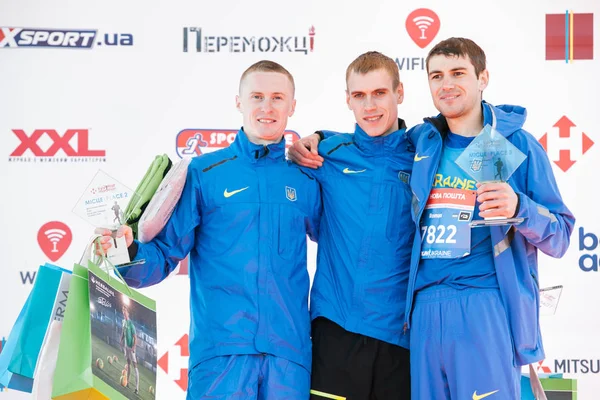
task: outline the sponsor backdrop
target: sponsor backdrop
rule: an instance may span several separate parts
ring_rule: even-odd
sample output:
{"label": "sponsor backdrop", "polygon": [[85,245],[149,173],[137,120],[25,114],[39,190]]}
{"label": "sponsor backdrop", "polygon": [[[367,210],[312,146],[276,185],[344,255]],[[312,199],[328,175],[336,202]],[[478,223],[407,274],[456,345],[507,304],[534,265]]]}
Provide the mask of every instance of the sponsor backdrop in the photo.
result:
{"label": "sponsor backdrop", "polygon": [[[292,72],[296,81],[297,112],[289,121],[286,141],[291,142],[318,129],[353,130],[353,116],[345,104],[345,68],[359,53],[376,49],[396,59],[405,90],[405,100],[399,111],[410,127],[435,112],[428,90],[425,63],[426,52],[439,40],[452,36],[471,37],[486,50],[491,80],[484,98],[494,104],[519,104],[528,108],[527,128],[546,149],[563,196],[578,218],[568,253],[560,260],[539,256],[541,287],[564,285],[556,315],[541,317],[547,358],[536,367],[540,373],[560,372],[579,381],[579,399],[595,399],[600,389],[600,318],[595,306],[600,300],[600,215],[593,188],[600,165],[600,130],[593,114],[600,108],[599,2],[590,0],[552,0],[541,3],[512,0],[485,3],[467,0],[459,4],[445,1],[398,2],[248,1],[203,2],[178,0],[158,2],[120,1],[89,2],[58,0],[53,2],[0,0],[0,119],[1,221],[0,338],[6,337],[32,285],[38,265],[49,261],[68,268],[78,261],[94,227],[71,211],[99,168],[134,190],[155,155],[166,152],[173,161],[220,149],[231,142],[243,119],[234,106],[240,74],[252,63],[265,58],[280,62]],[[158,286],[142,291],[157,301],[158,335],[157,398],[183,399],[187,385],[189,267],[184,261],[178,271]],[[310,245],[309,269],[314,274],[316,246]],[[0,399],[29,397],[9,390],[0,394]]]}

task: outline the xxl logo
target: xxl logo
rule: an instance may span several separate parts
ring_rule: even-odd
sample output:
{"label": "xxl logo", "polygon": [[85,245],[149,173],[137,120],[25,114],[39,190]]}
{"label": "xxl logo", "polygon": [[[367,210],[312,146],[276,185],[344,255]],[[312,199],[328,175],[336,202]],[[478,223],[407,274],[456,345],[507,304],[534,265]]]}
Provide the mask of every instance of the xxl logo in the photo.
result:
{"label": "xxl logo", "polygon": [[[173,351],[167,351],[163,356],[158,359],[157,364],[164,372],[170,376],[175,374],[176,379],[173,381],[184,391],[186,391],[188,386],[188,368],[181,368],[181,366],[184,362],[187,363],[187,358],[189,358],[189,339],[188,334],[184,334],[174,345]],[[178,371],[174,371],[170,366],[176,363]],[[171,374],[168,373],[171,369]],[[175,349],[177,347],[180,349]]]}
{"label": "xxl logo", "polygon": [[41,249],[44,253],[51,261],[55,262],[62,257],[71,244],[72,238],[72,234],[70,228],[64,223],[57,221],[52,221],[43,225],[38,232],[37,239]]}
{"label": "xxl logo", "polygon": [[[567,116],[563,116],[552,126],[558,129],[558,141],[556,138],[552,139],[553,146],[560,142],[559,154],[557,159],[552,160],[559,168],[565,172],[573,166],[579,157],[579,153],[582,157],[594,145],[594,141],[582,131],[573,136],[571,131],[576,125]],[[549,134],[545,133],[539,140],[540,143],[547,152],[549,151],[549,145],[548,140]],[[576,160],[573,159],[573,154],[577,154]]]}
{"label": "xxl logo", "polygon": [[[49,159],[58,155],[58,160],[71,161],[105,161],[106,150],[94,150],[90,149],[89,140],[89,131],[86,129],[68,129],[64,134],[52,129],[36,129],[29,135],[24,130],[18,129],[11,130],[21,143],[10,153],[9,161],[32,161],[26,156],[33,155],[34,157],[33,161],[49,161]],[[59,149],[67,158],[60,158]],[[74,148],[72,142],[75,138],[77,143]]]}
{"label": "xxl logo", "polygon": [[100,46],[133,46],[133,35],[125,33],[107,33],[103,35],[98,34],[98,31],[92,29],[84,30],[47,29],[29,28],[7,27],[0,27],[0,48],[15,48],[34,47],[57,48],[66,48],[87,49],[91,48],[95,45]]}
{"label": "xxl logo", "polygon": [[314,26],[311,26],[307,36],[264,36],[260,37],[252,36],[235,36],[207,35],[203,32],[201,27],[183,27],[183,51],[213,53],[224,52],[237,53],[254,52],[267,53],[280,52],[278,53],[300,52],[306,54],[314,51],[315,31]]}
{"label": "xxl logo", "polygon": [[[198,129],[186,129],[179,132],[176,139],[176,149],[177,153],[181,158],[188,157],[194,157],[206,153],[227,147],[234,141],[238,131],[236,130],[220,130]],[[286,142],[286,148],[288,148],[301,137],[295,131],[287,130],[284,133],[284,138]]]}
{"label": "xxl logo", "polygon": [[[428,46],[434,39],[438,33],[441,25],[439,17],[433,10],[425,8],[421,8],[411,12],[407,17],[405,23],[406,31],[415,44],[422,49]],[[409,57],[397,57],[395,60],[400,70],[425,70],[425,57],[421,55]]]}
{"label": "xxl logo", "polygon": [[546,60],[563,60],[567,63],[577,60],[589,60],[593,59],[593,13],[575,13],[567,10],[565,14],[546,14]]}
{"label": "xxl logo", "polygon": [[588,272],[592,271],[597,272],[599,267],[598,258],[598,254],[592,253],[598,249],[599,240],[597,235],[590,232],[586,233],[583,227],[579,227],[579,250],[581,254],[579,261],[579,266],[583,271]]}

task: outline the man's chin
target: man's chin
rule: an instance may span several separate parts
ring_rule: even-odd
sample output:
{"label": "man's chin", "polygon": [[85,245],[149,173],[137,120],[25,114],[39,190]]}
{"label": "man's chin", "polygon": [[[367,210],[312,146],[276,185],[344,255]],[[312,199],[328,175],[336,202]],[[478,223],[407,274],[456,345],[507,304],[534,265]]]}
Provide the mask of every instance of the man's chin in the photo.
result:
{"label": "man's chin", "polygon": [[366,132],[368,136],[373,137],[377,137],[382,136],[385,134],[386,130],[380,129],[368,129],[364,131]]}
{"label": "man's chin", "polygon": [[461,109],[458,107],[441,107],[437,110],[446,118],[456,118],[460,116],[461,114]]}
{"label": "man's chin", "polygon": [[264,141],[275,142],[279,141],[282,137],[284,133],[285,132],[259,132],[257,136],[257,139]]}
{"label": "man's chin", "polygon": [[360,126],[360,123],[359,125],[361,128],[368,136],[373,137],[377,137],[381,136],[385,134],[389,128],[388,129],[384,129],[384,127],[376,126]]}

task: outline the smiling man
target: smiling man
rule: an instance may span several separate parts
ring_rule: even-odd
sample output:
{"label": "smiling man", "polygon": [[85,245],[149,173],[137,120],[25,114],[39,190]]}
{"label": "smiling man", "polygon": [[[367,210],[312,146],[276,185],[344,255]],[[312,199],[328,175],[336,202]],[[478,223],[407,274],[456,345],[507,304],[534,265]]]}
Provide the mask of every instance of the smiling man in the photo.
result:
{"label": "smiling man", "polygon": [[[537,255],[538,249],[550,256],[560,257],[567,251],[575,219],[562,200],[546,153],[534,137],[523,129],[527,110],[518,106],[493,106],[481,99],[489,80],[485,54],[477,44],[466,38],[449,38],[433,47],[426,60],[431,95],[439,115],[412,129],[408,134],[417,146],[411,184],[415,197],[414,217],[416,234],[414,240],[406,312],[407,327],[410,327],[412,392],[413,400],[520,399],[520,366],[545,359],[539,327],[539,289]],[[492,126],[527,157],[507,182],[476,183],[455,161],[486,125]],[[466,223],[449,225],[448,220],[440,217],[444,210],[437,204],[435,217],[429,201],[445,193],[470,198],[476,220],[492,217],[523,219],[512,224],[472,228]],[[496,160],[497,175],[501,175],[502,161]]]}
{"label": "smiling man", "polygon": [[378,52],[369,52],[359,56],[348,66],[346,74],[346,101],[356,120],[354,133],[337,134],[320,143],[318,151],[324,158],[321,169],[303,169],[321,183],[324,208],[318,247],[317,269],[311,294],[313,360],[311,399],[394,400],[410,398],[408,335],[402,333],[409,266],[410,249],[414,231],[398,229],[410,223],[411,192],[409,185],[414,153],[405,135],[406,125],[398,116],[398,106],[402,103],[404,94],[397,65],[392,59]]}
{"label": "smiling man", "polygon": [[[119,269],[127,282],[134,287],[150,286],[164,280],[189,253],[190,257],[191,315],[188,399],[237,399],[306,400],[309,396],[311,360],[310,321],[308,310],[309,277],[306,264],[306,234],[316,241],[321,211],[319,183],[285,161],[285,141],[283,137],[288,118],[293,115],[295,107],[293,77],[282,65],[269,61],[259,61],[242,74],[236,104],[243,117],[243,125],[230,147],[194,158],[189,166],[183,193],[168,223],[155,239],[147,243],[133,241],[131,227],[121,227],[117,235],[125,235],[132,260],[145,260],[144,264]],[[110,232],[102,232],[104,250],[110,246]]]}

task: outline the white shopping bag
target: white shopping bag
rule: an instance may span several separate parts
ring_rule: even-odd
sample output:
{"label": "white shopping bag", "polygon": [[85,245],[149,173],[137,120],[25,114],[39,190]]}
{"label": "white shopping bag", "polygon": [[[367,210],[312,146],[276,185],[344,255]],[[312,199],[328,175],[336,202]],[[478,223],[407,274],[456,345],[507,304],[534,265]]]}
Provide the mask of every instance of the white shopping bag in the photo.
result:
{"label": "white shopping bag", "polygon": [[32,399],[46,400],[50,400],[52,393],[52,382],[56,365],[60,340],[62,325],[62,321],[53,320],[51,323],[44,341],[35,371],[32,394]]}

